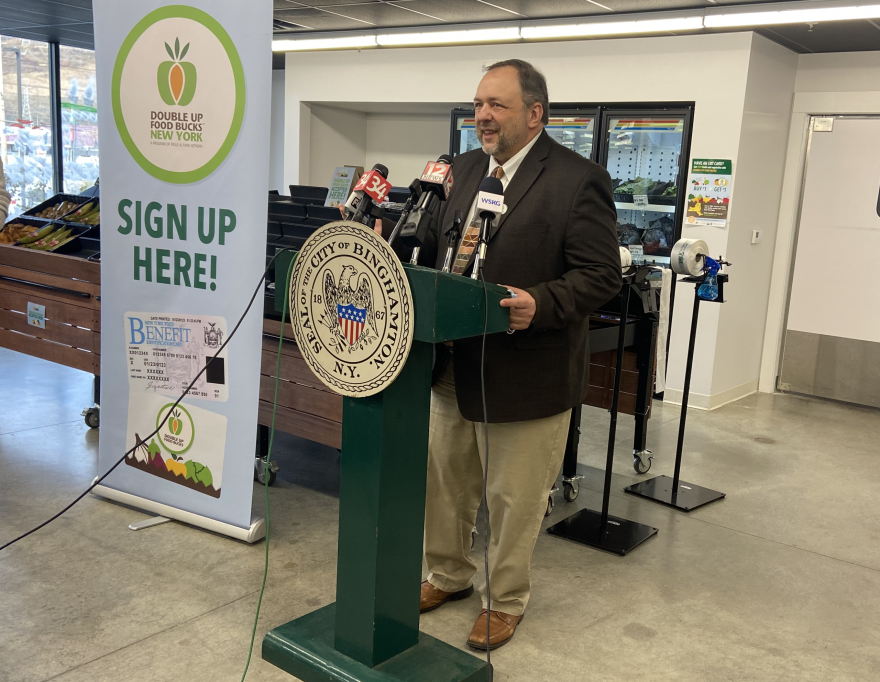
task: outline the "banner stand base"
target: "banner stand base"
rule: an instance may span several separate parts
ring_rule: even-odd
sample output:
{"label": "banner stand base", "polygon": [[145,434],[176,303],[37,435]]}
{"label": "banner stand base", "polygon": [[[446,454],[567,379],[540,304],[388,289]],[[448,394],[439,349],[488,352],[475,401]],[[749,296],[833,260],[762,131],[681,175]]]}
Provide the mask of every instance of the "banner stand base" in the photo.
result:
{"label": "banner stand base", "polygon": [[129,524],[129,530],[135,531],[164,524],[171,521],[171,519],[163,516],[157,516]]}
{"label": "banner stand base", "polygon": [[252,518],[250,526],[245,528],[229,524],[182,510],[134,495],[122,492],[99,484],[92,491],[95,495],[145,511],[224,535],[248,543],[253,543],[265,538],[265,519],[261,517]]}

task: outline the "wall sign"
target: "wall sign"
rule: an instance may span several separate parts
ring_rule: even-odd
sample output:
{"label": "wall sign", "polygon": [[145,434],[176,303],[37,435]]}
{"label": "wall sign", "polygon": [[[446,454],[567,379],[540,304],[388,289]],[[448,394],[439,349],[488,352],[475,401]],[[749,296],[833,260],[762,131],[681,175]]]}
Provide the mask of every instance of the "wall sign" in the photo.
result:
{"label": "wall sign", "polygon": [[701,159],[693,159],[688,189],[688,203],[685,221],[687,225],[709,225],[723,228],[727,226],[730,187],[732,176],[732,164],[730,160]]}

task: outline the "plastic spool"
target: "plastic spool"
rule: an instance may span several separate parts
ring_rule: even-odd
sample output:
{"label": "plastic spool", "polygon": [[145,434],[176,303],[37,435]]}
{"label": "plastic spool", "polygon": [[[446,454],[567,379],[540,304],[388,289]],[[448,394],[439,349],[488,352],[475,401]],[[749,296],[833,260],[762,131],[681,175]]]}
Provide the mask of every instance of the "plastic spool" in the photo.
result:
{"label": "plastic spool", "polygon": [[628,248],[624,247],[619,247],[621,264],[622,271],[626,272],[632,265],[632,257],[631,253]]}
{"label": "plastic spool", "polygon": [[670,262],[672,270],[678,274],[684,275],[695,276],[700,275],[703,271],[705,264],[705,258],[708,254],[708,247],[705,241],[696,239],[681,239],[673,245],[670,257]]}

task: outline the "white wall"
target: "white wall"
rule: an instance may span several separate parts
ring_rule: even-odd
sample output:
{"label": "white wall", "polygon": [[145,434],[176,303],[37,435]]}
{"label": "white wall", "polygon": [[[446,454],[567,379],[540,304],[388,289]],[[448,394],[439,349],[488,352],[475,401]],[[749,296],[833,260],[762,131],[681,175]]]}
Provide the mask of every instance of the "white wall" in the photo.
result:
{"label": "white wall", "polygon": [[[798,55],[756,34],[753,40],[744,105],[744,115],[735,171],[731,215],[724,254],[733,265],[729,268],[731,284],[718,329],[712,387],[711,408],[757,390],[763,350],[767,305],[769,296],[775,240],[798,61]],[[763,230],[762,242],[751,245],[752,229]]]}
{"label": "white wall", "polygon": [[298,182],[291,181],[286,184],[304,184],[325,187],[329,185],[336,167],[344,165],[364,166],[366,157],[367,117],[365,113],[320,105],[312,104],[309,107],[311,114],[310,134],[309,175]]}
{"label": "white wall", "polygon": [[[552,102],[656,102],[695,101],[695,118],[691,153],[694,158],[731,158],[735,164],[730,231],[707,227],[686,227],[683,236],[706,240],[713,254],[727,253],[729,233],[733,248],[741,248],[741,237],[757,219],[744,203],[758,200],[760,218],[772,227],[775,211],[771,195],[782,171],[786,136],[785,90],[791,91],[793,57],[788,52],[749,32],[726,34],[517,44],[352,51],[287,53],[286,60],[286,131],[300,131],[285,137],[285,184],[297,183],[323,164],[331,169],[343,160],[337,147],[322,147],[325,138],[338,142],[314,113],[315,103],[398,102],[402,108],[418,102],[467,102],[472,96],[486,62],[515,57],[529,60],[546,74]],[[708,409],[751,390],[757,381],[763,319],[747,320],[748,306],[766,307],[767,273],[754,287],[745,283],[739,303],[702,306],[690,404]],[[677,295],[670,353],[667,396],[674,400],[682,385],[693,290],[685,284]],[[748,334],[748,349],[741,353],[731,336],[732,353],[728,361],[716,353],[719,324],[730,313],[731,321],[723,325],[725,338],[747,322],[759,330]],[[432,77],[409,82],[406,88],[376,88],[375,73],[388,73],[404,63],[414,73],[429,73]],[[352,125],[362,126],[367,140],[382,127],[370,128],[369,114],[351,116]],[[379,143],[365,142],[364,159],[381,161]],[[742,143],[745,110],[745,129],[760,136],[757,144]],[[751,253],[747,249],[740,261],[744,274],[750,276]],[[760,149],[771,140],[767,168],[762,166]],[[768,181],[766,187],[750,182],[748,174],[756,172]],[[418,152],[422,162],[438,152],[426,146]],[[731,268],[731,299],[736,295],[737,271]],[[380,151],[389,160],[398,153],[386,148]],[[395,126],[383,124],[389,135]],[[738,173],[741,153],[744,173]],[[767,267],[762,261],[755,264],[758,269]],[[437,120],[437,143],[441,142]],[[448,137],[439,149],[448,147]],[[737,208],[740,195],[744,205]]]}
{"label": "white wall", "polygon": [[287,189],[283,182],[284,176],[284,133],[285,119],[284,115],[285,105],[285,76],[283,70],[273,70],[272,75],[270,125],[269,185],[269,189],[279,190],[283,194],[287,194]]}
{"label": "white wall", "polygon": [[794,99],[776,239],[759,386],[761,391],[771,392],[775,390],[785,326],[785,318],[797,229],[798,211],[808,133],[808,123],[811,115],[855,114],[880,115],[880,52],[853,52],[849,53],[806,54],[799,57]]}
{"label": "white wall", "polygon": [[376,163],[382,163],[390,169],[389,178],[395,186],[405,186],[422,173],[427,162],[448,151],[450,132],[450,114],[441,115],[386,114],[371,113],[367,115],[367,143],[365,167],[371,167]]}

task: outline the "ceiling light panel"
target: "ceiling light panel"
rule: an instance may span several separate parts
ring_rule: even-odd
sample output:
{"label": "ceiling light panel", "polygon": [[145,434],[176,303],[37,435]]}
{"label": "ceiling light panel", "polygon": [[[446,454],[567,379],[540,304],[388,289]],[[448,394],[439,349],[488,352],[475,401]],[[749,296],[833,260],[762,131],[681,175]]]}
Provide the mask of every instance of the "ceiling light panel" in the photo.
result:
{"label": "ceiling light panel", "polygon": [[378,45],[389,47],[417,45],[433,45],[513,41],[520,39],[520,29],[514,25],[510,27],[447,31],[433,31],[414,33],[400,33],[378,34],[377,39]]}
{"label": "ceiling light panel", "polygon": [[596,22],[577,24],[523,26],[520,33],[524,39],[544,39],[649,33],[673,32],[687,30],[698,30],[703,28],[703,20],[701,16],[659,19],[651,19],[616,22]]}
{"label": "ceiling light panel", "polygon": [[350,49],[375,47],[377,43],[375,35],[360,35],[356,36],[347,36],[328,38],[317,38],[286,40],[272,40],[272,50],[276,52],[311,50]]}
{"label": "ceiling light panel", "polygon": [[869,5],[859,5],[757,12],[741,12],[726,14],[707,14],[703,22],[707,28],[720,28],[803,23],[807,24],[828,21],[855,20],[880,18],[880,3]]}

